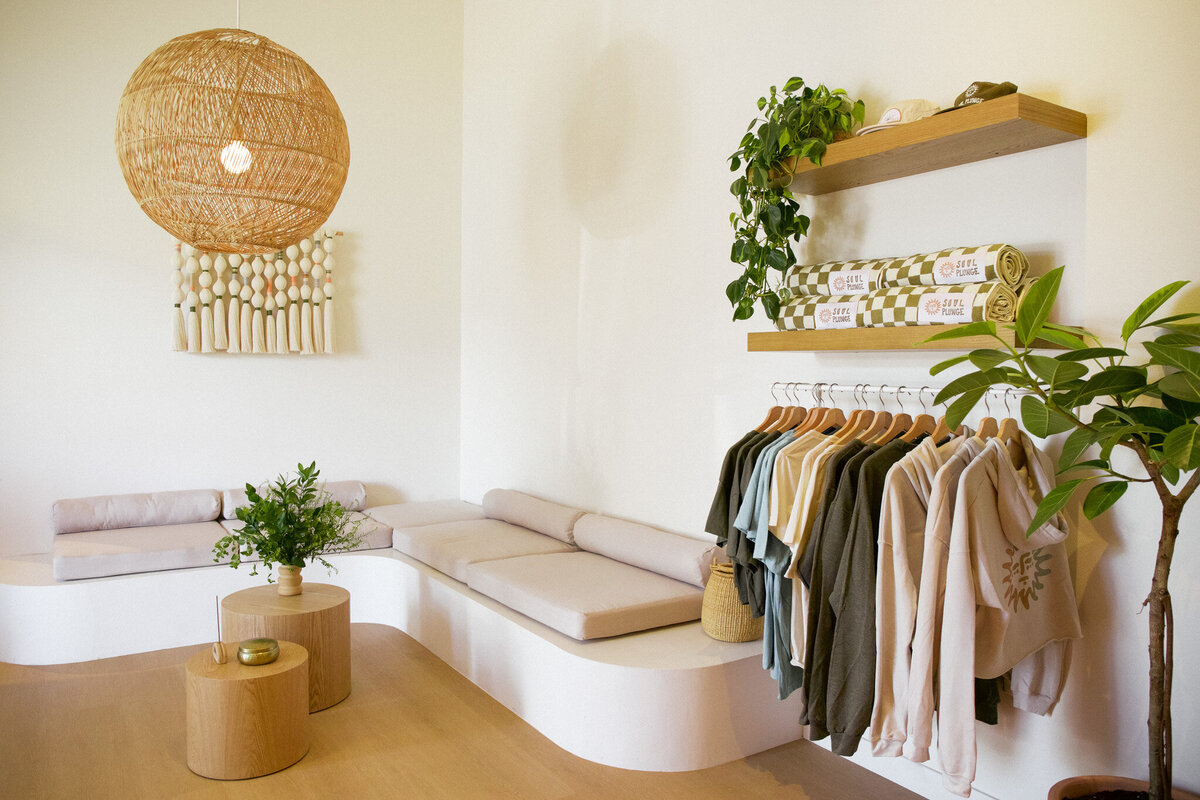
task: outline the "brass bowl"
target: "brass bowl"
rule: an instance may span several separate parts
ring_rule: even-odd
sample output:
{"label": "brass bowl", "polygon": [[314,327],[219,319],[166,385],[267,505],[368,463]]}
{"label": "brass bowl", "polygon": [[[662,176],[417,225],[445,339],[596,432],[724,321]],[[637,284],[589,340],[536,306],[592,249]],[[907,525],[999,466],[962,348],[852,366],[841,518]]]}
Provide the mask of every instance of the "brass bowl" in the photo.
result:
{"label": "brass bowl", "polygon": [[237,658],[241,664],[252,666],[272,663],[279,657],[280,649],[277,640],[270,638],[253,638],[239,642]]}

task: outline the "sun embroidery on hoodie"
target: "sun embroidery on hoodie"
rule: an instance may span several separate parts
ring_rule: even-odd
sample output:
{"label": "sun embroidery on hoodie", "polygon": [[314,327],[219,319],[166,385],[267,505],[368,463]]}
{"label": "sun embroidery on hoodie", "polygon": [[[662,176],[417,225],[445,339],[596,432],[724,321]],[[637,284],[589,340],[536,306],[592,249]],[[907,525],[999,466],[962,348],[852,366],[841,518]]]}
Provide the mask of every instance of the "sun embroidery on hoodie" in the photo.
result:
{"label": "sun embroidery on hoodie", "polygon": [[1041,579],[1050,574],[1050,569],[1044,564],[1051,559],[1051,554],[1043,552],[1042,547],[1029,551],[1021,551],[1009,546],[1006,550],[1009,560],[1001,565],[1007,573],[1003,580],[1005,600],[1017,611],[1029,608],[1031,601],[1037,601],[1038,591],[1045,587]]}

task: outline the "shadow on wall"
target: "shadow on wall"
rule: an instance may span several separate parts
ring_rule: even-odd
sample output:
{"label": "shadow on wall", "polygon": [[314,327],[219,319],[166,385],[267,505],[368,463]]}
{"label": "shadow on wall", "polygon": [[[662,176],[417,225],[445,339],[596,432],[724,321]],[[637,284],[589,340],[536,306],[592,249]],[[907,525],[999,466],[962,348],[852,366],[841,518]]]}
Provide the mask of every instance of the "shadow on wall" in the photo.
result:
{"label": "shadow on wall", "polygon": [[642,35],[622,39],[605,47],[576,88],[564,116],[563,171],[568,202],[582,224],[594,237],[610,239],[628,236],[647,227],[662,216],[675,173],[689,167],[679,161],[679,137],[687,132],[682,113],[680,75],[665,49],[652,38]]}

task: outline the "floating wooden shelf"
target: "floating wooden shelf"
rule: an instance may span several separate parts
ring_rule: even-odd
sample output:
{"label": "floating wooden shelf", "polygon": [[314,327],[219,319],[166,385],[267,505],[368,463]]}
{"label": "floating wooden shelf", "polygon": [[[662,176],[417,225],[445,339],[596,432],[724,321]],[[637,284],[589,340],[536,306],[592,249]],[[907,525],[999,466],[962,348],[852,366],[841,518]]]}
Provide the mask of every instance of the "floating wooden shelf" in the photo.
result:
{"label": "floating wooden shelf", "polygon": [[[787,351],[856,351],[913,349],[966,351],[981,348],[994,348],[997,342],[989,336],[979,336],[924,342],[929,337],[952,326],[942,325],[923,325],[919,326],[905,326],[825,330],[752,332],[748,334],[748,350],[752,352]],[[999,326],[998,333],[1010,346],[1015,343],[1015,332]],[[1035,345],[1041,349],[1066,349],[1051,342],[1040,341]]]}
{"label": "floating wooden shelf", "polygon": [[829,146],[819,168],[805,160],[798,166],[790,187],[794,194],[817,195],[1030,150],[1087,137],[1087,119],[1085,114],[1022,94],[1013,94],[924,119],[835,143]]}

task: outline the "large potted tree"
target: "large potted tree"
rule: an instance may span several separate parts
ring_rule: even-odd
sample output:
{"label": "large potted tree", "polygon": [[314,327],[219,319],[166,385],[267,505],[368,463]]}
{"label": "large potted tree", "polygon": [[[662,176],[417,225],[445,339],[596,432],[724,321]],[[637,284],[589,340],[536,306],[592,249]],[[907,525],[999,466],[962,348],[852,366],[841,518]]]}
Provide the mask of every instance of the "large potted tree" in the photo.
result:
{"label": "large potted tree", "polygon": [[[1128,779],[1105,780],[1096,776],[1066,781],[1052,789],[1050,799],[1083,797],[1168,799],[1172,796],[1172,732],[1170,711],[1173,679],[1173,612],[1168,584],[1182,511],[1200,484],[1200,325],[1194,322],[1200,313],[1180,313],[1154,319],[1156,312],[1188,282],[1179,280],[1156,291],[1139,304],[1123,324],[1120,346],[1106,346],[1088,330],[1047,321],[1061,282],[1062,267],[1037,280],[1026,293],[1014,323],[1015,347],[998,336],[995,322],[972,323],[935,334],[930,341],[982,335],[994,337],[999,344],[944,361],[931,368],[932,375],[964,362],[974,368],[949,382],[936,399],[947,403],[946,424],[953,430],[992,386],[1008,386],[1022,391],[1021,420],[1027,431],[1041,438],[1067,432],[1058,464],[1063,481],[1043,498],[1029,527],[1031,533],[1062,509],[1082,486],[1090,485],[1081,508],[1089,520],[1103,513],[1124,496],[1131,482],[1151,487],[1161,507],[1157,556],[1145,606],[1149,609],[1149,741],[1148,784],[1132,790]],[[1051,341],[1065,350],[1054,357],[1033,350],[1038,339]],[[1128,474],[1114,455],[1127,450],[1141,474]],[[1174,790],[1174,798],[1197,798],[1192,793]],[[1131,352],[1131,345],[1141,343],[1145,357]],[[1118,794],[1095,794],[1102,790],[1116,790]]]}
{"label": "large potted tree", "polygon": [[[236,509],[236,516],[244,525],[214,543],[214,561],[229,558],[230,567],[238,568],[245,557],[255,553],[268,573],[278,565],[278,593],[284,597],[302,593],[301,569],[310,561],[317,561],[331,571],[335,569],[322,555],[350,550],[362,543],[358,531],[360,524],[349,511],[317,484],[319,473],[314,460],[308,467],[298,463],[296,476],[279,475],[275,482],[259,488],[246,483],[247,504]],[[252,562],[251,575],[257,575],[258,564]]]}
{"label": "large potted tree", "polygon": [[742,275],[727,285],[726,294],[734,310],[734,320],[751,318],[757,300],[772,321],[789,298],[781,277],[796,260],[791,244],[807,234],[810,218],[800,213],[799,205],[788,186],[801,158],[819,165],[829,143],[848,136],[863,120],[866,112],[862,100],[851,100],[843,89],[830,90],[824,85],[806,86],[802,78],[792,76],[781,89],[771,85],[768,95],[758,98],[757,105],[762,116],[752,120],[736,151],[729,158],[731,172],[740,173],[729,188],[737,202],[737,210],[729,215],[735,234],[730,259],[742,267]]}

